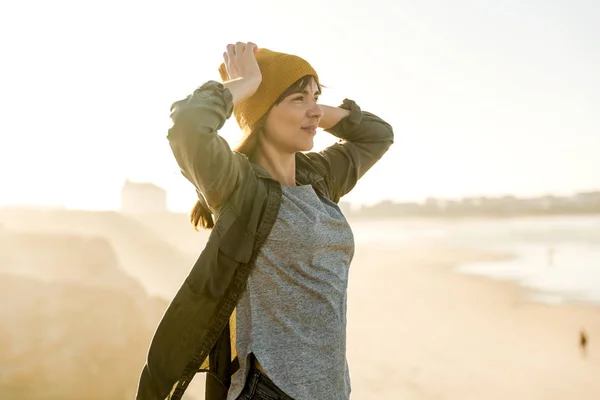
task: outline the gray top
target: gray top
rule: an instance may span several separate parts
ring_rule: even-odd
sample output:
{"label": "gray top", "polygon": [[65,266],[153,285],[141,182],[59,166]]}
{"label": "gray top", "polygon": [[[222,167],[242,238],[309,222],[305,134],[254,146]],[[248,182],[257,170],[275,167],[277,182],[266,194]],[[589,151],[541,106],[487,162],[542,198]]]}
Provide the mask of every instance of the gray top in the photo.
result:
{"label": "gray top", "polygon": [[348,272],[354,253],[354,239],[351,229],[338,206],[327,199],[318,197],[311,185],[290,187],[282,186],[283,194],[281,207],[271,233],[261,250],[248,280],[247,289],[242,294],[237,305],[236,318],[237,331],[236,346],[241,368],[233,377],[227,400],[235,400],[243,388],[249,369],[247,354],[253,352],[272,381],[295,400],[336,399],[350,399],[350,379],[346,356],[346,315]]}

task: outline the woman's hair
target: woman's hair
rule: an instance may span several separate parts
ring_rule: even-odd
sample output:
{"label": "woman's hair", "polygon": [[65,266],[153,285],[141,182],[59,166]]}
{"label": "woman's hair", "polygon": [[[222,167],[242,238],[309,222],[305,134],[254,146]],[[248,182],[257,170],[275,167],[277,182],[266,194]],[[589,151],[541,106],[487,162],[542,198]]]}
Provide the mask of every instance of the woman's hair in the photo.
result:
{"label": "woman's hair", "polygon": [[[308,75],[301,78],[289,87],[279,97],[271,107],[254,125],[248,134],[243,137],[238,145],[234,150],[247,156],[249,160],[254,160],[254,154],[258,146],[260,134],[264,127],[267,118],[272,107],[281,103],[284,99],[292,94],[303,92],[310,84],[315,77]],[[197,232],[199,226],[209,230],[213,228],[215,223],[213,216],[209,209],[199,199],[190,212],[190,221]],[[320,91],[322,87],[317,80],[317,85]]]}

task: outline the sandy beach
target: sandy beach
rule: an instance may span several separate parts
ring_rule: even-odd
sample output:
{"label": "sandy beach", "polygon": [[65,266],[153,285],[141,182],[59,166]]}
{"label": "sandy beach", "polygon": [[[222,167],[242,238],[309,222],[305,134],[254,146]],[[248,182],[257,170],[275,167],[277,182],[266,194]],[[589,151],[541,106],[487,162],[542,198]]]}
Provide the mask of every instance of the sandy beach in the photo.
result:
{"label": "sandy beach", "polygon": [[[359,246],[352,268],[349,292],[348,356],[353,382],[353,398],[360,399],[590,399],[600,399],[600,309],[582,305],[560,307],[529,303],[522,300],[523,291],[515,284],[453,273],[451,267],[460,263],[501,258],[506,255],[490,254],[480,251],[416,244],[387,250]],[[582,358],[578,346],[578,331],[584,326],[591,338],[587,360]]]}

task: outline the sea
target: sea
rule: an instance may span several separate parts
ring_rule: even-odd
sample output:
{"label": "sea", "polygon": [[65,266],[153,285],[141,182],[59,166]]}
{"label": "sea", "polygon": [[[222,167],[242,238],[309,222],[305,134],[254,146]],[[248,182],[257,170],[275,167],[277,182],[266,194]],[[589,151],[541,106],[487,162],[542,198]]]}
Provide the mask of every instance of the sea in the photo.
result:
{"label": "sea", "polygon": [[461,246],[512,254],[512,258],[502,261],[466,263],[455,267],[457,273],[478,275],[494,279],[513,281],[529,289],[528,300],[555,305],[577,302],[582,302],[600,306],[600,215],[588,216],[560,216],[460,219],[383,219],[370,221],[362,220],[351,222],[357,241],[382,246],[395,246],[399,244],[423,240],[454,246]]}

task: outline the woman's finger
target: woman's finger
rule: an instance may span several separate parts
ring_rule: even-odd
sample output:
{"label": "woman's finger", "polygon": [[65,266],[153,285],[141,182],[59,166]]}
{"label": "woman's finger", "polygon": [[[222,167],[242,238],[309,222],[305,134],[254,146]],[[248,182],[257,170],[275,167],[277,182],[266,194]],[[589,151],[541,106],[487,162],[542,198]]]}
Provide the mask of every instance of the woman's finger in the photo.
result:
{"label": "woman's finger", "polygon": [[248,42],[246,49],[254,54],[257,54],[258,52],[258,47],[255,43],[251,42]]}
{"label": "woman's finger", "polygon": [[241,42],[237,42],[235,46],[235,54],[237,55],[241,55],[245,49],[246,45],[245,43]]}
{"label": "woman's finger", "polygon": [[229,57],[227,52],[226,50],[223,54],[223,57],[225,65],[227,65],[229,62]]}
{"label": "woman's finger", "polygon": [[228,61],[230,61],[234,58],[235,54],[235,45],[231,44],[228,44],[227,47],[227,51]]}

